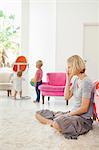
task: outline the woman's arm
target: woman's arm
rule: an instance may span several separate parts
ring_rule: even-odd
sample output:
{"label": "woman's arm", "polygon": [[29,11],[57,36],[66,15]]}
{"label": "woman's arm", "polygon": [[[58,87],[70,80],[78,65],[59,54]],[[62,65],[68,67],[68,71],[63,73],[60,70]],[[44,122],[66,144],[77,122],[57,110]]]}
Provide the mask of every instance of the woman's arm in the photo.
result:
{"label": "woman's arm", "polygon": [[69,73],[66,73],[66,83],[64,92],[64,96],[65,100],[69,100],[73,95],[72,88],[71,90],[70,83],[72,76],[69,75]]}
{"label": "woman's arm", "polygon": [[70,83],[69,82],[67,83],[66,84],[64,92],[64,96],[65,100],[69,100],[73,95],[72,89],[70,89]]}
{"label": "woman's arm", "polygon": [[80,107],[75,111],[72,112],[72,111],[68,114],[72,115],[80,115],[85,113],[89,111],[88,110],[90,105],[90,99],[88,99],[82,98],[82,103]]}

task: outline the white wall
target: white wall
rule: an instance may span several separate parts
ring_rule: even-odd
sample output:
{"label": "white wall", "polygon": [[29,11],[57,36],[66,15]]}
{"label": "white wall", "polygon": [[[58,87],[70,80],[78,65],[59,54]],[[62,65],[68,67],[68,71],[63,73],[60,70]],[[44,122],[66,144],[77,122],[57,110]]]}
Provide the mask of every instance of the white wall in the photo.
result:
{"label": "white wall", "polygon": [[74,54],[78,54],[82,56],[83,52],[83,24],[86,23],[97,23],[99,20],[99,0],[95,1],[96,0],[82,0],[72,0],[57,0],[56,9],[56,52],[55,56],[56,56],[55,64],[55,68],[57,71],[64,70],[65,70],[65,64],[67,57]]}
{"label": "white wall", "polygon": [[[23,26],[24,33],[22,37],[24,45],[24,50],[28,49],[27,43],[29,40],[29,56],[30,70],[32,67],[32,72],[30,76],[35,72],[35,61],[38,59],[43,59],[44,63],[43,70],[44,68],[45,73],[49,71],[64,71],[65,69],[65,63],[68,56],[75,54],[83,55],[83,24],[88,23],[95,23],[99,22],[99,0],[22,0],[25,8],[23,12],[24,17]],[[25,32],[24,25],[25,23],[28,28],[29,26],[29,39],[28,36],[28,30],[25,26],[26,30]],[[27,13],[28,9],[28,4],[29,4],[29,14]],[[26,2],[28,2],[28,3],[27,5]],[[29,16],[29,18],[26,17]],[[44,76],[45,79],[45,74]]]}
{"label": "white wall", "polygon": [[21,49],[22,55],[26,56],[28,60],[29,45],[29,0],[20,0],[22,1],[21,6]]}
{"label": "white wall", "polygon": [[[29,56],[28,58],[29,48],[29,0],[21,0],[21,50],[20,55],[24,55],[26,58],[28,62]],[[29,78],[29,73],[28,66],[27,68],[23,74],[23,76],[25,79],[25,81],[23,81],[23,95],[25,96],[29,96],[29,88],[30,84],[29,81],[30,83]]]}
{"label": "white wall", "polygon": [[[43,70],[43,81],[47,80],[46,79],[46,74],[47,72],[51,72],[55,70],[55,59],[56,41],[56,4],[54,1],[44,0],[30,0],[29,7],[29,66],[30,64],[29,71],[29,81],[34,76],[36,69],[35,64],[38,59],[44,60],[43,61],[44,64],[42,68]],[[33,97],[35,97],[35,92],[33,87],[29,86],[29,93],[32,94]]]}
{"label": "white wall", "polygon": [[30,73],[30,77],[31,75],[32,77],[35,72],[35,63],[38,59],[42,59],[44,63],[43,67],[44,73],[44,79],[45,81],[46,72],[53,71],[55,70],[55,58],[56,40],[56,6],[54,2],[52,2],[41,0],[40,1],[30,0],[30,12],[29,17],[30,15],[29,34],[29,57],[30,69],[33,71]]}
{"label": "white wall", "polygon": [[30,65],[29,73],[29,80],[34,75],[35,71],[35,64],[36,60],[41,59],[45,62],[43,67],[44,73],[44,78],[43,78],[45,81],[46,72],[55,71],[65,71],[66,59],[70,56],[74,54],[78,54],[82,56],[83,54],[83,24],[88,23],[95,23],[99,22],[99,0],[22,0],[24,4],[23,5],[24,9],[23,10],[23,21],[22,26],[23,24],[22,36],[23,48],[25,52],[22,53],[24,53],[28,56]]}

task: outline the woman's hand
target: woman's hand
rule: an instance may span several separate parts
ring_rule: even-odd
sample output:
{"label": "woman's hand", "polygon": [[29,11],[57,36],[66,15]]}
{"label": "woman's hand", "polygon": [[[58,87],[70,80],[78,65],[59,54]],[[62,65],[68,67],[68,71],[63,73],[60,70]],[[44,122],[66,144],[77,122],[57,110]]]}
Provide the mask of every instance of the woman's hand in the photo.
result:
{"label": "woman's hand", "polygon": [[66,72],[66,79],[70,82],[73,76],[73,74],[69,73],[68,69]]}
{"label": "woman's hand", "polygon": [[69,71],[66,71],[66,83],[64,92],[64,96],[65,100],[69,100],[73,95],[72,89],[70,87],[71,83],[70,85],[71,81],[71,80],[73,76]]}

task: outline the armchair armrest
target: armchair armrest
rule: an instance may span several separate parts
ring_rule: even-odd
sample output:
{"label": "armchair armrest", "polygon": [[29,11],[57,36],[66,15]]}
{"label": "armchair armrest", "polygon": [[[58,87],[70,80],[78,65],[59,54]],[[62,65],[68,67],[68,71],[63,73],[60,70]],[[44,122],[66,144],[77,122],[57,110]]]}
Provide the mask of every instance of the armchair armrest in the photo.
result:
{"label": "armchair armrest", "polygon": [[43,82],[41,83],[47,85],[49,83],[47,82]]}

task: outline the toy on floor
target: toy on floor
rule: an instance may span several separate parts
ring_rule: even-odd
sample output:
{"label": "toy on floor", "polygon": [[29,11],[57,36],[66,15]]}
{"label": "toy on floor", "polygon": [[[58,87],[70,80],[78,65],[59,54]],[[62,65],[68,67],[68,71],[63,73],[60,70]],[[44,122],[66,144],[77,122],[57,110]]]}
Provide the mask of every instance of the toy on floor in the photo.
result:
{"label": "toy on floor", "polygon": [[30,82],[31,86],[34,86],[34,78],[32,78]]}

